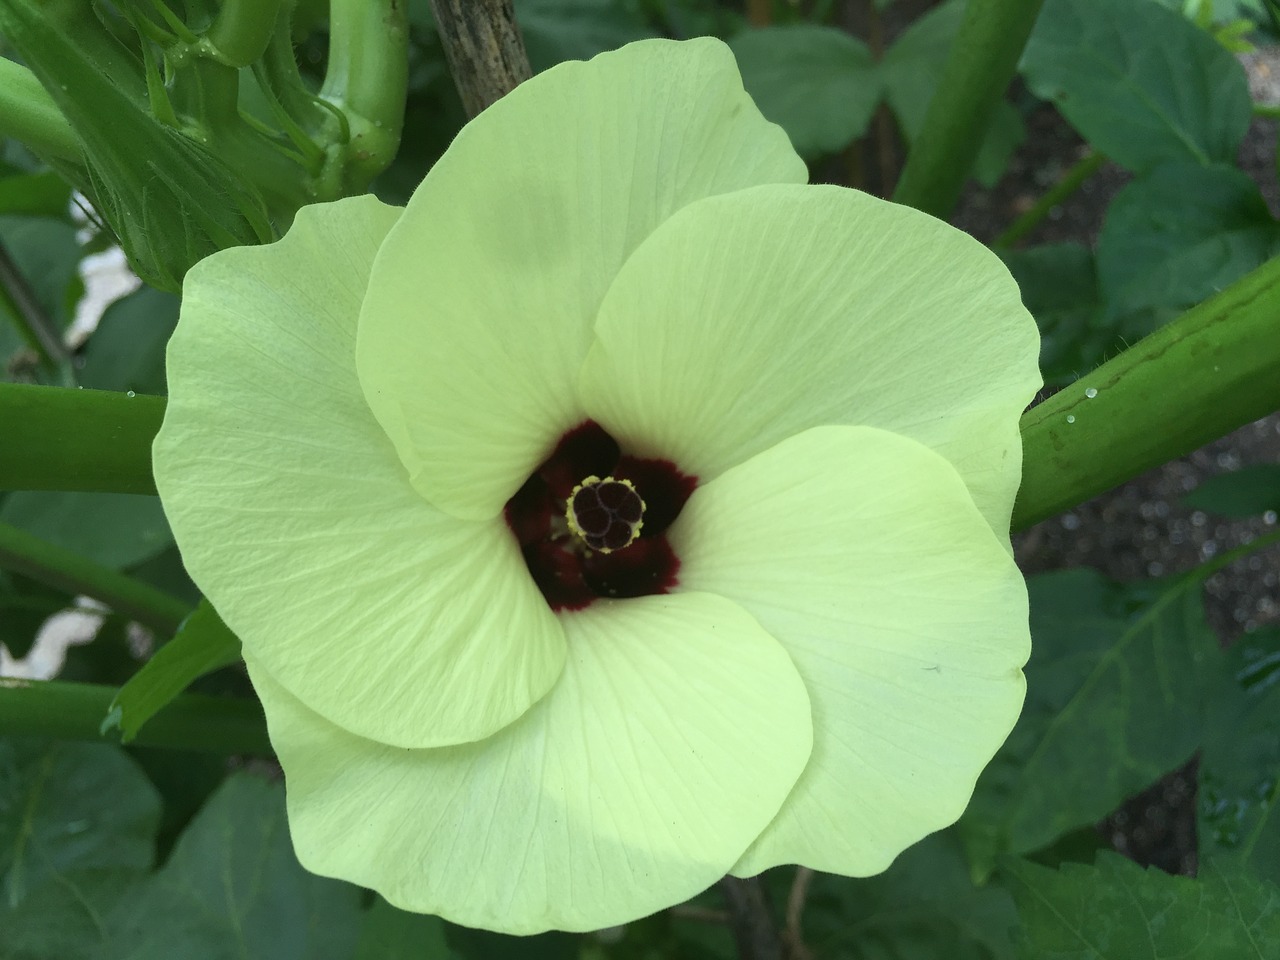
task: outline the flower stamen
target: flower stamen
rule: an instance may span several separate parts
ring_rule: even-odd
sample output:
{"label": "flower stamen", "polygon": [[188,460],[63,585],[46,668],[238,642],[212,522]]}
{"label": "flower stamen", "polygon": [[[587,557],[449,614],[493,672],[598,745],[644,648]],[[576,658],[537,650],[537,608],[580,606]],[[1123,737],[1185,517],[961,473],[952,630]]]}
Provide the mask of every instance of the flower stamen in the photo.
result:
{"label": "flower stamen", "polygon": [[627,547],[636,539],[642,529],[645,504],[631,481],[610,476],[602,479],[593,474],[575,486],[566,503],[565,518],[571,531],[590,549],[607,554]]}

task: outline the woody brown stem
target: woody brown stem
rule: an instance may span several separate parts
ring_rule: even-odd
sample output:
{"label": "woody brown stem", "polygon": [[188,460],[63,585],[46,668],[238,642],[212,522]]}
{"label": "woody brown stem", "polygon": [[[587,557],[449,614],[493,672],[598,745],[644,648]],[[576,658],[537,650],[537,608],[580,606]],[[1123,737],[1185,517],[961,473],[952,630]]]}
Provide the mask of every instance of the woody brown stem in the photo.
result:
{"label": "woody brown stem", "polygon": [[450,70],[468,116],[473,117],[530,77],[532,72],[513,10],[512,0],[431,0],[431,5]]}
{"label": "woody brown stem", "polygon": [[730,918],[730,925],[741,960],[784,960],[783,943],[759,877],[745,879],[727,876],[718,883],[727,905]]}

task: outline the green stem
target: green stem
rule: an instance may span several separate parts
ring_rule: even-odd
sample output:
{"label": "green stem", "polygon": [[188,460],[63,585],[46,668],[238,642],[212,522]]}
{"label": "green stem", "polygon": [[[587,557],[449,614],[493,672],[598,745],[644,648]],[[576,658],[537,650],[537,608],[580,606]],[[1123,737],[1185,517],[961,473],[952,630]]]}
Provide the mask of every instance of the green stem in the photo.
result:
{"label": "green stem", "polygon": [[11,137],[22,142],[43,159],[77,162],[81,161],[81,147],[72,127],[33,73],[29,69],[0,56],[0,137]]}
{"label": "green stem", "polygon": [[0,523],[0,568],[14,572],[69,593],[87,595],[102,602],[117,612],[164,634],[172,634],[193,609],[189,605],[158,589],[59,546],[51,544],[6,523]]}
{"label": "green stem", "polygon": [[[169,703],[139,730],[131,745],[228,754],[268,755],[272,752],[260,706],[252,700],[211,697],[184,693]],[[118,735],[102,734],[103,721],[117,692],[116,687],[55,681],[32,681],[0,677],[0,728],[4,733],[119,743]]]}
{"label": "green stem", "polygon": [[975,159],[996,108],[1015,73],[1017,64],[1044,0],[969,0],[958,32],[948,54],[938,88],[931,99],[920,135],[915,140],[892,199],[945,219],[954,206]]}
{"label": "green stem", "polygon": [[1021,529],[1060,512],[1280,408],[1280,339],[1275,334],[1275,317],[1280,314],[1280,258],[1275,258],[1024,414],[1021,424],[1024,450],[1024,477],[1013,514],[1013,529]]}
{"label": "green stem", "polygon": [[[224,0],[221,9],[205,36],[209,54],[224,64],[235,67],[246,67],[261,57],[276,29],[282,0]],[[282,27],[288,31],[288,23]]]}
{"label": "green stem", "polygon": [[269,45],[256,69],[263,82],[290,116],[311,136],[317,133],[323,120],[330,116],[331,105],[326,105],[328,109],[321,107],[317,97],[308,88],[300,73],[295,57],[292,37],[289,29],[281,29],[272,38]]}
{"label": "green stem", "polygon": [[1269,119],[1280,119],[1280,104],[1266,104],[1254,102],[1252,106],[1252,112],[1255,117]]}
{"label": "green stem", "polygon": [[345,114],[350,133],[350,142],[336,145],[333,167],[321,183],[322,199],[362,192],[371,180],[391,163],[398,149],[407,93],[408,71],[408,24],[405,3],[400,0],[331,0],[329,60],[320,96]]}
{"label": "green stem", "polygon": [[1107,162],[1107,156],[1092,151],[1066,171],[1060,179],[1028,210],[1019,217],[995,239],[993,246],[998,249],[1011,247],[1023,238],[1049,214],[1052,209],[1062,203],[1077,190]]}
{"label": "green stem", "polygon": [[74,490],[152,494],[156,491],[151,473],[150,446],[164,414],[164,398],[93,390],[0,383],[0,490]]}

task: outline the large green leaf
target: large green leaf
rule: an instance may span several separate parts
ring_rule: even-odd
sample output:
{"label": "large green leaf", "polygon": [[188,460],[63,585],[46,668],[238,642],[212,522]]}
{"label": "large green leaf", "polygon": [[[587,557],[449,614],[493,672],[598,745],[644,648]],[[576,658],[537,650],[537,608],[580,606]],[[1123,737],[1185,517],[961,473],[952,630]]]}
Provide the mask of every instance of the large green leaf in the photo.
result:
{"label": "large green leaf", "polygon": [[[82,252],[73,226],[65,221],[50,218],[0,215],[0,239],[46,315],[57,330],[65,328],[73,320],[75,304],[83,293],[83,284],[79,277],[78,267]],[[0,322],[9,323],[4,315],[4,307],[0,304]]]}
{"label": "large green leaf", "polygon": [[449,960],[454,957],[445,940],[445,924],[439,917],[411,913],[397,909],[379,897],[364,917],[355,960]]}
{"label": "large green leaf", "polygon": [[116,883],[150,868],[154,855],[154,838],[160,810],[157,794],[144,775],[121,749],[108,745],[50,742],[0,737],[0,931],[26,930],[22,939],[27,945],[42,942],[39,930],[27,930],[27,925],[45,927],[60,922],[49,898],[69,902],[66,923],[84,922],[90,903],[75,907],[76,896],[65,897],[66,892],[93,887],[92,902],[102,902],[98,881],[105,877]]}
{"label": "large green leaf", "polygon": [[56,545],[76,552],[106,566],[118,569],[140,563],[159,554],[173,543],[172,536],[158,498],[144,495],[75,492],[71,491],[19,491],[8,496],[0,510],[0,520]]}
{"label": "large green leaf", "polygon": [[975,887],[953,833],[945,832],[930,837],[905,851],[884,874],[859,881],[820,875],[814,878],[804,914],[805,940],[815,956],[833,960],[1013,960],[1012,931],[1018,919],[1009,894],[997,885]]}
{"label": "large green leaf", "polygon": [[1235,680],[1215,710],[1208,727],[1199,771],[1198,812],[1198,836],[1201,859],[1213,857],[1237,862],[1263,877],[1280,884],[1280,628],[1245,636],[1228,654]]}
{"label": "large green leaf", "polygon": [[41,887],[38,896],[28,898],[10,911],[0,907],[0,960],[98,960],[105,935],[102,919],[132,897],[146,876],[141,870],[125,868],[95,868],[71,871]]}
{"label": "large green leaf", "polygon": [[1099,820],[1125,800],[1186,760],[1199,744],[1210,690],[1221,674],[1218,643],[1205,622],[1198,577],[1120,586],[1089,569],[1072,569],[1029,578],[1033,651],[1026,669],[1028,688],[1026,704],[1014,731],[980,778],[971,805],[961,821],[962,835],[976,873],[985,873],[1000,852],[1022,853],[1039,849],[1072,830]]}
{"label": "large green leaf", "polygon": [[1246,174],[1230,167],[1176,163],[1163,165],[1124,188],[1111,203],[1097,246],[1098,280],[1110,317],[1127,318],[1120,331],[1133,340],[1221,290],[1280,251],[1280,224],[1272,217],[1255,183]]}
{"label": "large green leaf", "polygon": [[839,151],[866,131],[881,96],[882,86],[879,71],[867,46],[843,31],[815,24],[795,24],[742,31],[730,41],[747,89],[766,118],[784,127],[796,151],[808,159]]}
{"label": "large green leaf", "polygon": [[113,932],[100,960],[241,960],[260,957],[272,960],[351,960],[359,934],[359,889],[306,873],[294,857],[286,825],[283,787],[241,773],[226,780],[180,838],[170,859],[108,923]]}
{"label": "large green leaf", "polygon": [[581,954],[582,936],[555,931],[532,936],[511,936],[450,924],[447,937],[450,947],[468,960],[578,960]]}
{"label": "large green leaf", "polygon": [[1104,321],[1093,253],[1081,244],[1062,243],[1000,253],[1022,292],[1024,303],[1035,318],[1042,336],[1040,363],[1042,375],[1049,385],[1065,385],[1099,364],[1116,344],[1115,328]]}
{"label": "large green leaf", "polygon": [[1061,112],[1093,146],[1129,169],[1142,173],[1165,161],[1233,163],[1251,118],[1251,102],[1244,70],[1230,53],[1184,17],[1147,0],[1046,0],[1020,65],[1030,88],[1042,97],[1054,100]]}
{"label": "large green leaf", "polygon": [[1258,464],[1209,478],[1182,499],[1184,503],[1195,508],[1232,517],[1247,517],[1264,514],[1269,511],[1280,511],[1280,464]]}
{"label": "large green leaf", "polygon": [[634,40],[653,36],[637,4],[618,0],[516,0],[515,10],[532,66],[538,72],[564,60],[584,60],[606,50],[614,49]]}
{"label": "large green leaf", "polygon": [[156,791],[121,749],[108,745],[59,743],[6,738],[0,740],[0,906],[14,907],[45,885],[74,870],[105,869],[147,869],[152,863],[159,806]]}
{"label": "large green leaf", "polygon": [[71,194],[71,187],[53,171],[45,171],[38,173],[28,173],[0,176],[0,214],[54,217],[64,219],[68,217]]}
{"label": "large green leaf", "polygon": [[1280,955],[1280,888],[1264,880],[1208,865],[1196,880],[1141,867],[1113,853],[1100,853],[1096,865],[1065,864],[1057,871],[1011,857],[1003,861],[1000,869],[1017,904],[1023,928],[1019,957],[1031,960],[1273,960]]}
{"label": "large green leaf", "polygon": [[113,701],[103,727],[119,727],[123,743],[132,740],[142,725],[199,677],[235,662],[240,658],[240,641],[225,625],[208,601],[202,599],[199,606],[182,624],[175,636],[161,647],[121,689]]}
{"label": "large green leaf", "polygon": [[[923,127],[929,103],[940,81],[948,52],[958,30],[964,13],[964,0],[950,0],[933,9],[917,20],[898,38],[885,54],[881,66],[886,97],[897,118],[906,139],[912,141]],[[1009,103],[1002,101],[998,106],[979,150],[972,173],[983,185],[992,186],[1002,174],[1013,151],[1021,141],[1025,133],[1020,115]]]}
{"label": "large green leaf", "polygon": [[170,294],[146,286],[107,307],[83,352],[79,383],[87,388],[157,394],[165,394],[164,356],[167,341],[177,323],[179,299]]}

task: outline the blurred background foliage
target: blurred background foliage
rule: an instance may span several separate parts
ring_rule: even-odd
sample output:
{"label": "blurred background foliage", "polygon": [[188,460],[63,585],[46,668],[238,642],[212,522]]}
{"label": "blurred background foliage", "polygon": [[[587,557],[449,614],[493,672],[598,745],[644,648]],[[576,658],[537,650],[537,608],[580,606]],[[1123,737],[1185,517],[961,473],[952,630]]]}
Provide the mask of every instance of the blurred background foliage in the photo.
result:
{"label": "blurred background foliage", "polygon": [[[853,880],[773,870],[765,877],[795,960],[1064,960],[1196,957],[1203,960],[1280,957],[1280,629],[1273,620],[1225,647],[1205,620],[1204,580],[1276,539],[1272,530],[1253,543],[1171,576],[1118,583],[1087,567],[1044,572],[1030,578],[1034,643],[1026,710],[958,825],[910,849],[882,876]],[[0,3],[0,53],[33,69],[87,153],[62,150],[66,143],[0,139],[0,337],[4,380],[164,395],[164,345],[177,320],[181,273],[212,248],[278,237],[301,203],[369,190],[401,204],[466,121],[426,0],[408,0],[404,36],[374,36],[373,55],[402,56],[361,91],[351,41],[318,3],[303,2],[237,56],[199,54],[213,4],[94,2],[113,54],[40,17],[83,14],[89,3]],[[1042,365],[1049,390],[1066,384],[1266,261],[1280,249],[1274,186],[1239,169],[1240,148],[1253,119],[1280,116],[1280,105],[1254,99],[1239,56],[1277,44],[1276,8],[1263,0],[1046,0],[1013,86],[989,126],[970,176],[980,189],[997,187],[1045,114],[1078,136],[1075,150],[1019,212],[987,226],[1044,334]],[[0,736],[0,960],[270,958],[277,960],[736,957],[717,893],[623,928],[585,936],[498,937],[403,913],[363,890],[305,874],[289,847],[278,771],[268,758]],[[750,0],[517,0],[516,9],[534,71],[646,37],[721,36],[736,52],[747,88],[810,164],[813,178],[891,195],[964,13],[964,0]],[[57,677],[115,686],[158,664],[117,699],[105,732],[128,739],[187,685],[210,697],[251,697],[233,641],[207,606],[174,633],[109,610],[24,568],[0,572],[0,640],[13,673],[55,619],[77,634]],[[154,496],[21,490],[0,495],[0,524],[150,586],[181,616],[199,603]],[[1195,842],[1174,875],[1115,856],[1100,821],[1195,756]],[[1219,476],[1187,497],[1196,510],[1275,525],[1280,503],[1280,467],[1265,465]],[[1095,234],[1028,244],[1059,205],[1107,171],[1124,177]],[[118,244],[146,283],[114,299],[99,318],[83,315],[84,286],[109,271]],[[169,173],[158,196],[130,159],[141,151]],[[91,97],[58,95],[64,77]]]}

